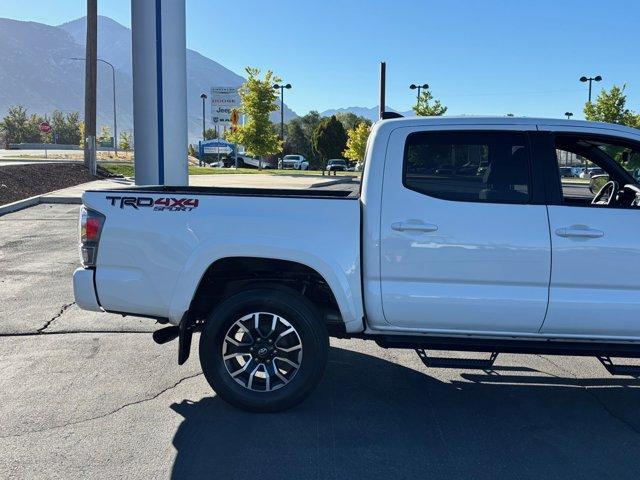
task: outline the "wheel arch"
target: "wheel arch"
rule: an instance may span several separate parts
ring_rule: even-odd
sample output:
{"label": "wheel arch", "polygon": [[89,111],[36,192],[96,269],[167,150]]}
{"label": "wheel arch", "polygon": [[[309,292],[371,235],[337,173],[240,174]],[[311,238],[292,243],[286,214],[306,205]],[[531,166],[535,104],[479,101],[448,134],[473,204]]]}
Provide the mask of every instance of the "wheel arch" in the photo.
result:
{"label": "wheel arch", "polygon": [[249,285],[258,283],[263,286],[268,283],[271,288],[287,288],[301,292],[319,309],[333,334],[344,332],[358,332],[364,329],[361,295],[360,290],[354,291],[354,285],[359,286],[359,265],[356,272],[357,278],[353,278],[354,272],[345,272],[338,263],[333,264],[307,252],[289,252],[285,254],[281,252],[263,252],[259,255],[250,255],[239,253],[215,256],[206,262],[198,262],[199,267],[190,261],[181,274],[171,301],[169,318],[174,323],[178,323],[186,311],[199,316],[204,311],[213,307],[227,295],[240,291]]}

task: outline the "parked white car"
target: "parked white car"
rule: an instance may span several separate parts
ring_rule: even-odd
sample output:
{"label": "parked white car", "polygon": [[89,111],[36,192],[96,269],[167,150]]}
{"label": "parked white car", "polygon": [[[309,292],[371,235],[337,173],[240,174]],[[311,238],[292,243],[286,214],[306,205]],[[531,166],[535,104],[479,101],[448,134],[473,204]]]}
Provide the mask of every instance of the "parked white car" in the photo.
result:
{"label": "parked white car", "polygon": [[237,164],[239,168],[257,168],[270,169],[274,168],[274,165],[265,159],[260,157],[251,156],[247,154],[239,154],[237,157]]}
{"label": "parked white car", "polygon": [[304,156],[300,155],[285,155],[281,161],[281,165],[282,169],[308,170],[309,166],[309,162],[305,158]]}
{"label": "parked white car", "polygon": [[[82,266],[73,275],[75,298],[80,308],[149,317],[170,326],[153,333],[158,344],[178,337],[178,363],[187,361],[193,332],[199,332],[200,360],[204,375],[219,397],[240,408],[262,412],[286,409],[303,400],[320,380],[327,361],[329,336],[367,338],[385,348],[416,348],[425,364],[432,367],[490,368],[498,352],[597,356],[612,374],[640,374],[638,367],[615,365],[609,357],[640,357],[640,185],[602,146],[640,153],[640,131],[619,125],[556,119],[415,117],[378,121],[371,130],[360,194],[353,190],[300,190],[150,186],[84,192],[81,221]],[[590,199],[573,186],[564,192],[555,153],[557,148],[584,157],[609,175]],[[494,352],[489,360],[433,359],[426,352],[431,349]]]}

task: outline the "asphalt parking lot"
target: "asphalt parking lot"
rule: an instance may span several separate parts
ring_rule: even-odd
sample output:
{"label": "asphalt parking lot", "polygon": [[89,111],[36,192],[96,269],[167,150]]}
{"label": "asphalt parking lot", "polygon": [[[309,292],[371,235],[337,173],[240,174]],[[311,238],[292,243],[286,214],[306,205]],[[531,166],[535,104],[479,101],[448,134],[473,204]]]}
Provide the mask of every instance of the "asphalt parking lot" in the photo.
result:
{"label": "asphalt parking lot", "polygon": [[502,355],[492,371],[426,369],[413,351],[385,350],[368,341],[333,340],[327,372],[317,391],[300,406],[286,413],[263,415],[238,412],[218,399],[201,375],[195,341],[191,359],[182,367],[177,366],[176,344],[154,345],[150,333],[158,326],[151,320],[80,311],[74,304],[70,277],[77,264],[77,205],[40,205],[0,218],[0,478],[109,478],[330,479],[364,478],[495,479],[638,478],[640,466],[640,381],[627,377],[611,377],[594,358]]}

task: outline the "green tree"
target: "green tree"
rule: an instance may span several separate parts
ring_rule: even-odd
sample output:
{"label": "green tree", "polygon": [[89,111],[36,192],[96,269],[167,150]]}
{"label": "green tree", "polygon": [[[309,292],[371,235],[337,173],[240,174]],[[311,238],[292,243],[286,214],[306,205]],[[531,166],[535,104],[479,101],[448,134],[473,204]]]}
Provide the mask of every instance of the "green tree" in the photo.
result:
{"label": "green tree", "polygon": [[107,147],[113,146],[113,142],[111,132],[109,126],[103,125],[100,130],[100,134],[97,138],[97,142],[100,146]]}
{"label": "green tree", "polygon": [[241,112],[245,114],[247,119],[244,125],[239,126],[232,132],[227,135],[227,139],[234,143],[244,145],[246,151],[252,155],[264,157],[280,152],[282,148],[282,144],[269,118],[271,112],[278,110],[277,95],[272,85],[280,80],[271,71],[267,71],[263,78],[260,78],[260,69],[247,67],[248,80],[238,89],[241,100]]}
{"label": "green tree", "polygon": [[39,125],[44,119],[42,116],[33,114],[29,116],[25,107],[19,106],[14,106],[9,108],[7,115],[0,122],[0,131],[6,143],[39,143],[44,139],[39,129]]}
{"label": "green tree", "polygon": [[347,132],[348,137],[346,147],[343,153],[345,157],[356,162],[364,160],[366,145],[369,135],[371,126],[364,122],[363,122]]}
{"label": "green tree", "polygon": [[119,138],[119,148],[124,151],[130,151],[132,147],[131,145],[132,141],[132,134],[129,132],[124,131],[120,133]]}
{"label": "green tree", "polygon": [[312,137],[312,145],[314,149],[318,154],[323,168],[326,168],[326,164],[329,159],[336,158],[341,158],[342,152],[345,150],[347,141],[347,134],[344,128],[335,115],[328,118],[323,119],[318,125],[314,131]]}
{"label": "green tree", "polygon": [[368,125],[368,126],[372,125],[372,121],[365,117],[357,115],[351,112],[340,112],[336,114],[336,118],[341,122],[344,128],[347,132],[356,128],[359,124],[364,123]]}
{"label": "green tree", "polygon": [[312,153],[310,140],[305,133],[301,119],[297,118],[290,121],[286,126],[286,140],[284,146],[284,154],[299,154],[304,156],[308,159],[311,158]]}
{"label": "green tree", "polygon": [[414,112],[419,116],[441,116],[445,114],[448,108],[448,107],[442,105],[439,100],[435,100],[432,94],[429,89],[424,89],[421,94],[417,103],[413,108]]}
{"label": "green tree", "polygon": [[626,107],[627,97],[624,92],[626,85],[620,87],[615,85],[608,91],[604,89],[598,94],[595,103],[587,102],[584,108],[585,118],[590,121],[597,121],[621,124],[637,128],[640,127],[640,116]]}
{"label": "green tree", "polygon": [[79,144],[81,136],[79,113],[77,112],[73,112],[65,114],[58,110],[54,110],[51,116],[51,124],[53,133],[57,139],[57,143],[71,145],[75,145]]}
{"label": "green tree", "polygon": [[217,132],[215,128],[209,128],[204,131],[204,139],[206,140],[210,140],[218,138],[218,136]]}

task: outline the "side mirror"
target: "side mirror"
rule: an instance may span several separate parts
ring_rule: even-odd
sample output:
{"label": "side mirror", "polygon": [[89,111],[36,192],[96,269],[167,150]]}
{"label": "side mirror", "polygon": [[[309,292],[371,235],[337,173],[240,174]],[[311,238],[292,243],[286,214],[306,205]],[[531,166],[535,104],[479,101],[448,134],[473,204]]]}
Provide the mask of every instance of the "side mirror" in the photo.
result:
{"label": "side mirror", "polygon": [[595,175],[591,177],[589,186],[590,192],[594,195],[598,193],[601,189],[609,180],[609,175],[606,174],[602,175]]}

